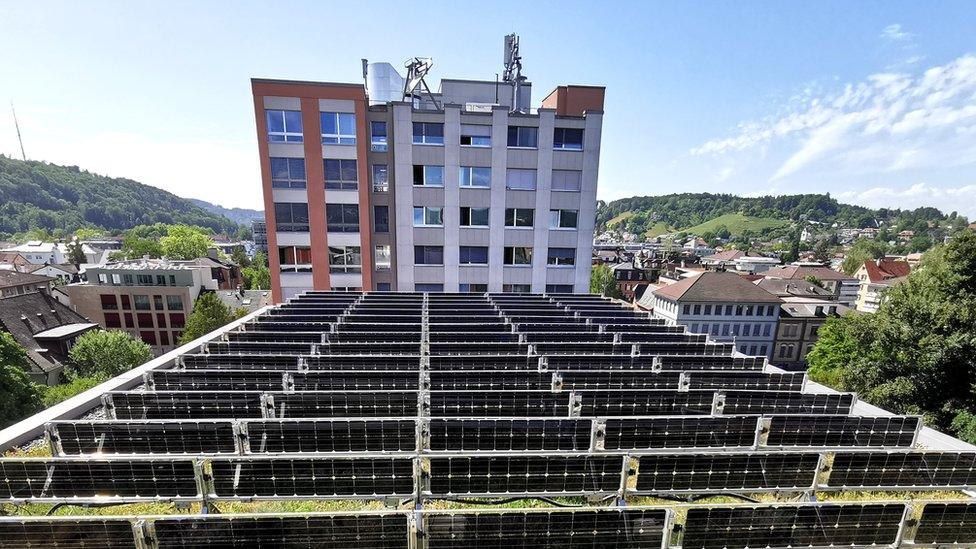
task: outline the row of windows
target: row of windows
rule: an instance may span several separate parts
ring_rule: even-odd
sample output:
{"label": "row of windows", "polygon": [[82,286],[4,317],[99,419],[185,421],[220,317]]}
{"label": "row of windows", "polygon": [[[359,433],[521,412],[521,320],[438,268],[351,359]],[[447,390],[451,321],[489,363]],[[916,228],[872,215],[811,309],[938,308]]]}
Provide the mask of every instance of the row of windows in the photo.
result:
{"label": "row of windows", "polygon": [[172,313],[168,314],[162,313],[134,313],[104,313],[105,323],[106,328],[114,328],[118,329],[129,328],[183,328],[185,324],[185,317],[183,313]]}
{"label": "row of windows", "polygon": [[[281,188],[304,189],[307,184],[306,166],[304,158],[289,158],[271,157],[272,188]],[[358,190],[358,174],[357,161],[350,159],[324,159],[323,163],[325,188],[337,190]]]}
{"label": "row of windows", "polygon": [[[505,208],[505,228],[534,228],[534,218],[535,210],[530,208]],[[443,226],[443,207],[414,206],[414,226],[420,227]],[[489,207],[460,207],[460,226],[469,227],[489,227]],[[554,230],[569,229],[576,229],[578,225],[578,210],[550,209],[549,228]]]}
{"label": "row of windows", "polygon": [[176,275],[158,275],[141,274],[97,273],[97,279],[99,284],[106,285],[111,281],[111,285],[124,285],[129,286],[133,285],[148,286],[177,286]]}
{"label": "row of windows", "polygon": [[[155,310],[160,311],[164,309],[164,296],[160,295],[133,295],[131,299],[129,295],[99,294],[101,306],[103,310],[117,310],[121,308],[123,310]],[[183,311],[183,306],[182,296],[178,295],[165,295],[165,309],[172,311]]]}
{"label": "row of windows", "polygon": [[768,337],[771,333],[772,324],[768,323],[700,323],[691,323],[688,329],[693,333],[709,334],[713,336],[721,336]]}
{"label": "row of windows", "polygon": [[[302,115],[300,111],[268,109],[265,115],[269,142],[303,143],[304,139]],[[356,121],[354,113],[320,112],[321,144],[356,145]],[[425,145],[444,145],[444,123],[413,122],[412,143]],[[463,124],[461,128],[459,144],[467,146],[491,147],[491,126]],[[578,128],[553,128],[553,148],[559,150],[583,150],[583,130]],[[526,126],[509,126],[507,132],[507,147],[538,148],[538,128]],[[386,121],[372,121],[370,125],[372,150],[380,152],[387,150],[389,139]]]}
{"label": "row of windows", "polygon": [[[444,265],[444,246],[414,246],[414,263],[418,265]],[[532,264],[533,248],[520,246],[506,246],[503,250],[503,264],[509,266],[527,266]],[[459,246],[459,264],[468,265],[487,265],[489,261],[489,248],[482,246]],[[547,265],[554,266],[575,266],[576,248],[562,248],[550,247],[547,253]]]}
{"label": "row of windows", "polygon": [[[761,305],[756,306],[750,305],[724,305],[724,314],[726,316],[745,316],[776,316],[778,312],[778,307],[774,305],[765,306]],[[685,304],[682,307],[682,314],[686,315],[690,314],[695,315],[723,315],[723,305],[718,305],[713,306],[708,304],[704,305],[698,304],[693,305]]]}
{"label": "row of windows", "polygon": [[[481,283],[459,283],[459,292],[465,292],[484,293],[488,292],[488,285]],[[507,293],[531,293],[531,284],[502,284],[502,292]],[[430,292],[444,292],[444,285],[439,283],[419,283],[415,285],[415,291]],[[546,293],[573,293],[573,286],[568,284],[546,284]],[[390,287],[389,283],[377,283],[377,290],[382,291],[389,291]]]}

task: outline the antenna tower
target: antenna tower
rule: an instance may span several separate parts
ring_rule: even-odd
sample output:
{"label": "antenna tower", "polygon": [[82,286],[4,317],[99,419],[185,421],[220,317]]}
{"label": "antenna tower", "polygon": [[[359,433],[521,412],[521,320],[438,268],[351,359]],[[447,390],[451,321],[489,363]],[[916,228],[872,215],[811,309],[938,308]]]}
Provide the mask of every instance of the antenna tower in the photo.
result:
{"label": "antenna tower", "polygon": [[520,87],[524,84],[527,79],[521,72],[522,67],[521,58],[519,51],[519,36],[513,33],[505,36],[504,49],[504,60],[505,70],[503,74],[503,81],[509,83],[512,87],[512,110],[516,112],[521,112],[528,106],[522,105],[520,94]]}

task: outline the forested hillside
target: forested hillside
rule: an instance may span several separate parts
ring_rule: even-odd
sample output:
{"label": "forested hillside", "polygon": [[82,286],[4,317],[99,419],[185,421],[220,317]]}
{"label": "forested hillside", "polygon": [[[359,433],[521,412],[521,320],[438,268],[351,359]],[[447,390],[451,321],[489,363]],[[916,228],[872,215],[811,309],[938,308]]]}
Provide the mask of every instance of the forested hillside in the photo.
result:
{"label": "forested hillside", "polygon": [[926,207],[913,210],[883,209],[873,210],[865,207],[840,203],[828,194],[813,194],[753,197],[741,197],[727,194],[685,193],[660,196],[632,197],[599,204],[597,215],[597,229],[615,228],[642,235],[689,229],[723,216],[729,216],[737,221],[726,227],[733,233],[748,230],[758,233],[787,227],[789,223],[769,223],[768,220],[796,221],[803,220],[854,228],[876,227],[879,221],[888,226],[924,232],[933,224],[964,224],[966,220],[953,213],[946,215],[935,208]]}
{"label": "forested hillside", "polygon": [[44,162],[16,160],[0,155],[0,239],[9,238],[11,234],[37,229],[44,229],[50,232],[71,233],[81,228],[90,228],[119,231],[139,225],[151,225],[157,223],[195,225],[209,228],[219,233],[235,234],[240,227],[234,222],[220,215],[209,212],[187,200],[166,191],[128,179],[107,177],[91,173],[74,166],[61,166]]}

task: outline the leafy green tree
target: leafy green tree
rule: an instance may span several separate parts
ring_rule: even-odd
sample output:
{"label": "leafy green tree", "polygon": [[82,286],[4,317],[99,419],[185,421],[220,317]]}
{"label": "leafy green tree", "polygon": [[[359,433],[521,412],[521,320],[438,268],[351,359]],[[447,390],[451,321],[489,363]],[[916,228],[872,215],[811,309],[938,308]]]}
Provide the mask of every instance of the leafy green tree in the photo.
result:
{"label": "leafy green tree", "polygon": [[622,299],[622,294],[619,289],[615,278],[611,269],[606,265],[597,265],[592,268],[590,284],[590,293],[595,294],[599,294],[608,297]]}
{"label": "leafy green tree", "polygon": [[89,228],[80,228],[74,232],[74,237],[79,240],[88,240],[95,239],[101,237],[103,233],[97,229]]}
{"label": "leafy green tree", "polygon": [[245,251],[243,246],[235,246],[232,252],[231,256],[231,260],[242,269],[251,265],[251,259],[247,255]]}
{"label": "leafy green tree", "polygon": [[126,332],[117,330],[90,331],[79,337],[69,353],[70,365],[70,374],[74,377],[90,377],[102,380],[116,376],[150,360],[153,356],[150,347],[142,341],[134,338]]}
{"label": "leafy green tree", "polygon": [[809,275],[805,277],[804,276],[804,280],[817,287],[824,288],[824,285],[821,279],[813,275]]}
{"label": "leafy green tree", "polygon": [[71,380],[65,383],[48,387],[44,390],[43,399],[43,403],[45,407],[49,407],[68,399],[89,389],[103,382],[105,379],[101,377],[79,377]]}
{"label": "leafy green tree", "polygon": [[811,378],[825,381],[840,389],[853,391],[867,401],[897,413],[924,415],[928,425],[951,432],[971,442],[976,442],[976,305],[976,234],[964,231],[943,247],[938,247],[926,253],[921,264],[904,283],[891,288],[876,315],[850,315],[830,321],[820,330],[820,338],[808,357]]}
{"label": "leafy green tree", "polygon": [[37,411],[41,407],[42,390],[39,385],[31,381],[27,371],[29,364],[26,352],[9,333],[0,332],[0,429],[10,425]]}
{"label": "leafy green tree", "polygon": [[196,299],[192,312],[188,318],[183,332],[179,341],[180,345],[185,344],[217,329],[248,313],[245,309],[232,310],[222,302],[215,292],[206,292]]}
{"label": "leafy green tree", "polygon": [[87,262],[87,259],[84,253],[82,244],[76,236],[67,246],[69,262],[75,265],[79,265]]}
{"label": "leafy green tree", "polygon": [[127,259],[137,259],[147,256],[151,258],[158,258],[162,256],[163,251],[158,239],[148,237],[144,237],[128,233],[123,237],[122,248],[118,254],[111,255]]}
{"label": "leafy green tree", "polygon": [[814,259],[819,262],[826,264],[830,260],[829,249],[829,245],[826,239],[819,240],[814,248]]}
{"label": "leafy green tree", "polygon": [[176,225],[170,227],[166,236],[160,238],[160,244],[164,256],[170,259],[181,260],[188,260],[206,256],[209,248],[215,246],[212,238],[202,228]]}
{"label": "leafy green tree", "polygon": [[887,245],[881,241],[859,237],[845,254],[845,257],[841,265],[841,269],[848,275],[852,275],[867,261],[884,257],[887,251]]}

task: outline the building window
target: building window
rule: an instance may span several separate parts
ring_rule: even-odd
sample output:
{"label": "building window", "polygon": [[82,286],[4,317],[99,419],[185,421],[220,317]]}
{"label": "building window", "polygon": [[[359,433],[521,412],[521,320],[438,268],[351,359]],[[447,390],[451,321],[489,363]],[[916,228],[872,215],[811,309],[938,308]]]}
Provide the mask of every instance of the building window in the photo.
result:
{"label": "building window", "polygon": [[751,324],[747,323],[742,324],[742,336],[747,337],[751,335]]}
{"label": "building window", "polygon": [[118,274],[114,274],[114,272],[111,276],[112,284],[115,285],[120,285],[122,284],[120,275]]}
{"label": "building window", "polygon": [[538,140],[538,128],[533,127],[509,126],[507,143],[508,147],[537,148]]}
{"label": "building window", "polygon": [[153,308],[156,310],[163,310],[163,296],[161,295],[154,295],[153,298]]}
{"label": "building window", "polygon": [[303,132],[302,119],[300,111],[282,110],[266,110],[266,117],[268,136],[269,142],[290,142],[299,143],[303,142]]}
{"label": "building window", "polygon": [[750,347],[749,354],[752,356],[756,356],[757,348],[757,346],[755,345],[751,345]]}
{"label": "building window", "polygon": [[444,145],[444,127],[443,123],[435,123],[413,122],[413,136],[412,140],[413,144],[440,145]]}
{"label": "building window", "polygon": [[503,293],[531,293],[531,284],[503,284],[502,289]]}
{"label": "building window", "polygon": [[311,251],[310,247],[288,246],[278,248],[279,258],[279,265],[281,272],[311,272],[312,268]]}
{"label": "building window", "polygon": [[766,324],[763,329],[763,336],[769,336],[771,331],[771,326],[770,324]]}
{"label": "building window", "polygon": [[391,283],[387,282],[379,282],[377,283],[376,284],[376,290],[378,291],[382,291],[387,292],[391,291]]}
{"label": "building window", "polygon": [[581,187],[582,172],[577,170],[552,170],[551,191],[561,191],[576,192],[580,191]]}
{"label": "building window", "polygon": [[354,190],[358,189],[358,176],[357,161],[350,159],[324,159],[325,189],[342,190]]}
{"label": "building window", "polygon": [[762,345],[760,348],[760,354],[761,356],[765,356],[767,353],[768,348],[767,345]]}
{"label": "building window", "polygon": [[725,336],[729,336],[730,334],[730,325],[728,324],[723,324],[722,327],[722,335]]}
{"label": "building window", "polygon": [[459,264],[466,265],[488,265],[488,247],[472,246],[459,246]]}
{"label": "building window", "polygon": [[469,207],[465,206],[460,208],[460,218],[459,225],[466,227],[489,227],[489,208]]}
{"label": "building window", "polygon": [[583,146],[583,130],[578,128],[554,128],[554,137],[553,148],[560,150],[582,150]]}
{"label": "building window", "polygon": [[711,315],[712,313],[712,305],[709,304],[704,306],[704,309],[703,314],[706,315]]}
{"label": "building window", "polygon": [[276,230],[280,232],[309,232],[308,203],[296,203],[284,202],[282,203],[274,203],[276,227]]}
{"label": "building window", "polygon": [[476,125],[462,124],[460,130],[460,146],[485,147],[491,147],[491,126],[485,125]]}
{"label": "building window", "polygon": [[99,284],[107,284],[108,282],[108,278],[106,274],[104,273],[98,273],[97,275],[97,279]]}
{"label": "building window", "polygon": [[136,316],[139,327],[147,327],[151,328],[154,327],[152,315],[151,313],[137,313]]}
{"label": "building window", "polygon": [[134,300],[135,310],[150,310],[151,308],[149,295],[134,295],[133,298]]}
{"label": "building window", "polygon": [[460,169],[460,176],[459,187],[490,188],[491,171],[490,167],[462,167]]}
{"label": "building window", "polygon": [[720,325],[717,323],[711,325],[711,335],[715,336],[719,336],[719,331]]}
{"label": "building window", "polygon": [[547,265],[552,266],[574,266],[575,264],[576,248],[551,248],[548,249]]}
{"label": "building window", "polygon": [[388,192],[389,188],[389,181],[388,166],[385,164],[374,164],[372,167],[372,186],[373,192]]}
{"label": "building window", "polygon": [[359,273],[362,271],[361,248],[358,246],[337,247],[329,246],[329,261],[331,273]]}
{"label": "building window", "polygon": [[131,301],[129,296],[127,295],[121,295],[120,297],[121,301],[121,305],[122,309],[126,310],[130,310],[131,308]]}
{"label": "building window", "polygon": [[350,233],[359,232],[359,208],[358,204],[326,204],[326,210],[327,232],[343,232]]}
{"label": "building window", "polygon": [[488,290],[488,285],[480,283],[459,283],[459,292],[468,293],[486,293]]}
{"label": "building window", "polygon": [[284,158],[272,157],[270,161],[271,166],[272,188],[291,188],[302,189],[306,188],[306,170],[304,158]]}
{"label": "building window", "polygon": [[696,303],[693,307],[693,312],[692,314],[696,315],[700,315],[701,313],[701,305]]}
{"label": "building window", "polygon": [[169,341],[168,332],[162,331],[159,334],[160,340],[160,344],[164,346],[169,346]]}
{"label": "building window", "polygon": [[733,311],[733,306],[731,305],[726,305],[725,308],[725,315],[727,316],[731,316]]}
{"label": "building window", "polygon": [[104,313],[105,325],[106,328],[121,328],[121,319],[118,313]]}
{"label": "building window", "polygon": [[166,298],[167,305],[167,309],[171,311],[179,310],[183,310],[183,301],[181,295],[167,295]]}
{"label": "building window", "polygon": [[[180,328],[184,327],[185,323],[185,319],[183,313],[172,313],[169,315],[170,327],[173,328]],[[179,335],[174,334],[174,340],[179,339]]]}
{"label": "building window", "polygon": [[375,152],[385,152],[388,148],[387,123],[383,121],[373,121],[370,123],[371,131],[371,150]]}
{"label": "building window", "polygon": [[379,233],[385,233],[389,232],[389,210],[388,206],[373,206],[374,232]]}
{"label": "building window", "polygon": [[513,190],[535,190],[536,186],[536,170],[532,169],[519,169],[509,168],[506,173],[506,188]]}
{"label": "building window", "polygon": [[413,165],[413,184],[416,186],[425,186],[442,187],[444,170],[443,166],[425,165]]}
{"label": "building window", "polygon": [[518,266],[531,265],[532,261],[532,247],[513,246],[515,247],[504,247],[504,264],[510,266],[514,265]]}
{"label": "building window", "polygon": [[165,328],[166,326],[166,321],[165,314],[163,313],[157,313],[156,316],[157,327],[161,328]]}
{"label": "building window", "polygon": [[550,218],[549,229],[576,229],[578,221],[578,210],[550,210]]}
{"label": "building window", "polygon": [[352,145],[356,144],[356,126],[355,115],[351,113],[320,112],[321,126],[321,135],[323,144],[331,144]]}
{"label": "building window", "polygon": [[555,294],[568,294],[573,293],[574,289],[572,284],[546,284],[546,293]]}
{"label": "building window", "polygon": [[443,265],[443,246],[414,246],[415,256],[415,264],[420,265]]}
{"label": "building window", "polygon": [[690,305],[686,304],[682,306],[682,314],[686,315],[690,314]]}
{"label": "building window", "polygon": [[140,331],[140,338],[147,344],[153,346],[157,345],[156,338],[156,331],[145,330],[147,331]]}
{"label": "building window", "polygon": [[[152,275],[142,274],[136,276],[136,281],[138,285],[152,286],[153,280]],[[132,283],[129,280],[128,282]]]}
{"label": "building window", "polygon": [[415,285],[415,291],[422,292],[444,292],[444,285],[440,283],[419,283]]}
{"label": "building window", "polygon": [[118,310],[118,305],[116,296],[112,294],[100,294],[100,298],[101,306],[103,310]]}
{"label": "building window", "polygon": [[166,284],[166,280],[165,275],[156,275],[156,285],[159,286],[165,286]]}
{"label": "building window", "polygon": [[534,210],[525,208],[507,208],[505,211],[505,226],[512,228],[530,228],[534,226]]}
{"label": "building window", "polygon": [[169,278],[169,285],[174,286],[176,285],[176,279],[175,275],[169,275],[168,280]]}
{"label": "building window", "polygon": [[414,227],[436,227],[443,226],[443,208],[437,207],[414,207]]}
{"label": "building window", "polygon": [[387,245],[377,245],[374,249],[374,262],[376,270],[389,270],[391,267],[391,246]]}

